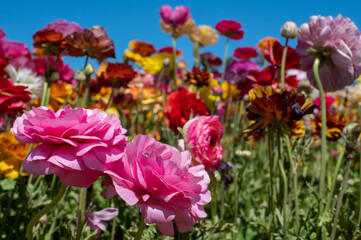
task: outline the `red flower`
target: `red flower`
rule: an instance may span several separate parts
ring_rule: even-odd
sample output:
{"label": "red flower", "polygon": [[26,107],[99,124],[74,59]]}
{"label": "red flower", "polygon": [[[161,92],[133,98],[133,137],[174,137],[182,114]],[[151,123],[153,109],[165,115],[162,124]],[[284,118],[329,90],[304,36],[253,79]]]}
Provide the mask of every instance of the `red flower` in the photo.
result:
{"label": "red flower", "polygon": [[168,126],[173,132],[178,133],[177,127],[181,127],[182,128],[184,124],[188,121],[192,112],[193,116],[202,115],[208,115],[208,111],[204,102],[200,99],[199,99],[195,93],[188,92],[187,90],[180,90],[171,93],[168,97],[164,109],[164,115]]}
{"label": "red flower", "polygon": [[106,63],[107,65],[105,71],[101,73],[101,74],[98,78],[99,83],[103,86],[118,88],[122,86],[123,87],[127,87],[128,83],[136,76],[136,72],[134,71],[132,66],[127,65],[123,63]]}
{"label": "red flower", "polygon": [[238,22],[233,20],[221,20],[221,21],[217,23],[215,27],[220,33],[222,35],[232,39],[239,40],[243,38],[244,32],[245,31],[239,29],[243,26]]}
{"label": "red flower", "polygon": [[14,117],[18,114],[16,113],[21,113],[26,106],[26,102],[27,102],[31,99],[30,95],[32,94],[28,91],[24,90],[28,87],[20,86],[14,86],[14,84],[9,80],[5,78],[1,77],[0,78],[0,115],[4,114],[8,114],[10,116]]}
{"label": "red flower", "polygon": [[251,47],[243,47],[241,48],[236,48],[234,51],[233,56],[237,58],[244,59],[253,58],[258,56],[258,54],[255,48]]}
{"label": "red flower", "polygon": [[[164,47],[158,50],[159,53],[168,53],[172,54],[173,52],[173,48],[168,46],[169,47]],[[177,57],[182,57],[183,55],[182,51],[178,49],[176,49],[176,50]]]}
{"label": "red flower", "polygon": [[210,65],[211,66],[220,66],[222,64],[222,60],[214,54],[209,52],[206,52],[201,54],[201,61],[204,66]]}

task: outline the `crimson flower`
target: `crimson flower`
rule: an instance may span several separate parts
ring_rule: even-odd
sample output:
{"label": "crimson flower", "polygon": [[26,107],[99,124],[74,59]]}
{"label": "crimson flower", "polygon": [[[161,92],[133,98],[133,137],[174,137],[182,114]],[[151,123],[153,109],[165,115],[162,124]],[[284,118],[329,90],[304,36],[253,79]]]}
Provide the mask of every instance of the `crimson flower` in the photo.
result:
{"label": "crimson flower", "polygon": [[19,113],[21,113],[26,106],[26,102],[27,102],[31,99],[30,94],[31,96],[31,92],[24,90],[28,87],[20,86],[15,86],[12,82],[12,81],[2,77],[0,77],[0,115],[4,114],[8,114],[10,116],[14,117]]}
{"label": "crimson flower", "polygon": [[258,56],[258,54],[255,48],[251,47],[243,47],[241,48],[236,48],[234,51],[233,56],[237,58],[244,59],[253,58]]}
{"label": "crimson flower", "polygon": [[105,71],[101,73],[99,77],[98,78],[98,82],[103,86],[118,88],[122,86],[123,87],[127,87],[128,83],[136,76],[136,72],[133,69],[133,67],[123,63],[106,63],[107,65]]}
{"label": "crimson flower", "polygon": [[214,54],[209,52],[206,52],[201,54],[201,61],[204,66],[210,65],[211,66],[220,66],[222,64],[222,60]]}
{"label": "crimson flower", "polygon": [[219,31],[221,35],[235,40],[239,40],[243,38],[244,32],[244,31],[240,29],[242,26],[239,22],[232,20],[222,20],[216,24],[215,28]]}
{"label": "crimson flower", "polygon": [[[158,50],[157,52],[160,53],[167,53],[172,54],[173,52],[173,48],[169,46],[165,47],[164,47]],[[182,51],[178,49],[176,49],[176,53],[177,57],[182,57],[183,55]]]}

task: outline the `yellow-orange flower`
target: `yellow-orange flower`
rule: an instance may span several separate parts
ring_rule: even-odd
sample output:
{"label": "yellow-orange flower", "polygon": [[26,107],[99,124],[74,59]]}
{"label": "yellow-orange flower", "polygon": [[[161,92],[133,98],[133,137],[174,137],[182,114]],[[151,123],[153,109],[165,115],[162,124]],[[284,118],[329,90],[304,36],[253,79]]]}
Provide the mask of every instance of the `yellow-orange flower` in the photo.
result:
{"label": "yellow-orange flower", "polygon": [[151,55],[156,52],[156,51],[153,45],[146,42],[144,41],[134,40],[129,43],[129,49],[126,49],[124,54],[126,58],[137,63],[139,65],[143,64],[142,63],[142,59]]}
{"label": "yellow-orange flower", "polygon": [[279,41],[275,38],[271,37],[266,37],[262,39],[261,39],[257,46],[258,49],[263,50],[267,50],[268,48],[268,44],[271,48],[273,46],[274,42]]}
{"label": "yellow-orange flower", "polygon": [[221,85],[222,89],[223,89],[223,93],[222,97],[223,99],[227,99],[229,97],[233,98],[239,95],[240,95],[241,91],[238,89],[236,84],[229,84],[229,82],[228,81],[224,81]]}
{"label": "yellow-orange flower", "polygon": [[219,37],[216,32],[213,28],[207,25],[199,25],[199,26],[195,28],[195,30],[188,34],[189,39],[194,43],[198,43],[200,46],[204,46],[213,45],[217,43],[219,39]]}
{"label": "yellow-orange flower", "polygon": [[[327,123],[326,138],[330,141],[335,141],[339,139],[342,135],[342,131],[343,129],[346,125],[346,120],[343,113],[339,111],[331,112],[328,111],[326,114]],[[310,123],[313,127],[313,133],[319,136],[321,135],[321,129],[322,125],[321,120],[321,114],[317,114],[314,120],[315,121],[310,122]]]}
{"label": "yellow-orange flower", "polygon": [[210,81],[209,86],[204,86],[199,89],[199,95],[201,99],[203,99],[206,105],[209,110],[215,110],[216,108],[216,103],[218,103],[220,99],[220,96],[219,96],[212,94],[212,88],[217,87],[219,87],[219,84],[217,80],[214,79]]}
{"label": "yellow-orange flower", "polygon": [[149,74],[158,74],[164,66],[164,64],[163,64],[165,59],[169,59],[169,63],[165,71],[170,71],[173,64],[172,63],[172,54],[168,53],[157,53],[155,55],[143,58],[142,63],[141,63],[144,68],[145,72]]}
{"label": "yellow-orange flower", "polygon": [[[0,174],[7,178],[16,179],[19,175],[19,171],[25,157],[28,151],[30,144],[22,144],[17,141],[12,133],[9,131],[7,132],[0,133]],[[22,175],[29,175],[24,171]]]}

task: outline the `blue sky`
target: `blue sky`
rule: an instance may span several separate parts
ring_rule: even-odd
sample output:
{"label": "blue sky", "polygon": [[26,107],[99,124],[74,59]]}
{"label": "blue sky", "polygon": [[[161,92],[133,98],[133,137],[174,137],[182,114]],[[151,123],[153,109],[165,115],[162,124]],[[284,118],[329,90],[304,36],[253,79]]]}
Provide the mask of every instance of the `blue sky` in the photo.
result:
{"label": "blue sky", "polygon": [[[214,27],[217,22],[223,19],[232,19],[240,22],[245,32],[244,39],[237,41],[231,41],[230,48],[230,55],[234,48],[244,46],[255,46],[262,37],[272,36],[280,39],[279,32],[285,21],[293,21],[299,26],[307,21],[311,15],[337,16],[339,13],[352,19],[360,30],[361,26],[361,1],[357,0],[349,1],[337,1],[333,0],[325,1],[312,0],[296,1],[246,1],[238,0],[226,1],[204,0],[182,1],[133,1],[129,0],[107,1],[70,1],[66,0],[60,1],[2,1],[1,6],[0,25],[7,34],[6,39],[24,42],[30,49],[33,45],[32,36],[36,31],[41,29],[48,23],[60,19],[77,22],[84,28],[90,28],[95,25],[104,27],[115,44],[117,60],[121,61],[123,52],[127,47],[130,40],[139,39],[154,44],[156,49],[171,45],[171,38],[159,28],[159,8],[163,5],[167,4],[173,7],[180,5],[189,6],[192,17],[197,25],[206,24]],[[177,40],[177,45],[184,53],[184,59],[192,66],[192,43],[184,36]],[[205,47],[202,51],[210,51],[223,58],[225,40],[222,36],[219,42],[213,46]],[[78,69],[83,65],[84,59],[66,58],[66,62],[70,63],[73,68]],[[295,46],[297,40],[291,40],[290,45]]]}

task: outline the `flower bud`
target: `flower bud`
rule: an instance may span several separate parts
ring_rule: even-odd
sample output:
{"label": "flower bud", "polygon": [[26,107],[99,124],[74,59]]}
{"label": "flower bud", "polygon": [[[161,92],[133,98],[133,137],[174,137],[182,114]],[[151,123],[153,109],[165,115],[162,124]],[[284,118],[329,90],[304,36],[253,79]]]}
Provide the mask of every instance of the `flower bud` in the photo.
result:
{"label": "flower bud", "polygon": [[50,76],[49,80],[51,83],[55,83],[59,81],[60,77],[60,76],[59,72],[55,72],[57,71],[53,72],[52,72]]}
{"label": "flower bud", "polygon": [[94,72],[94,68],[92,64],[88,63],[84,69],[84,74],[88,75],[92,75],[95,71]]}
{"label": "flower bud", "polygon": [[298,32],[297,25],[293,22],[289,21],[285,23],[281,29],[281,36],[285,38],[294,39],[297,35],[297,30]]}
{"label": "flower bud", "polygon": [[170,66],[170,59],[169,58],[165,58],[163,62],[164,69],[165,68],[169,68]]}
{"label": "flower bud", "polygon": [[74,74],[74,79],[78,82],[84,82],[86,79],[85,73],[82,71],[75,71]]}

